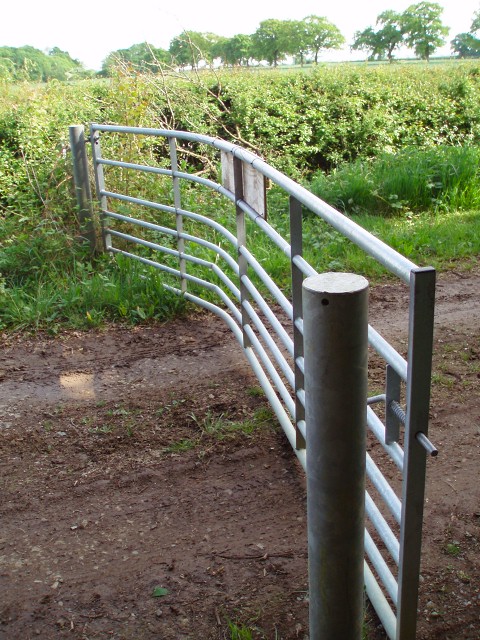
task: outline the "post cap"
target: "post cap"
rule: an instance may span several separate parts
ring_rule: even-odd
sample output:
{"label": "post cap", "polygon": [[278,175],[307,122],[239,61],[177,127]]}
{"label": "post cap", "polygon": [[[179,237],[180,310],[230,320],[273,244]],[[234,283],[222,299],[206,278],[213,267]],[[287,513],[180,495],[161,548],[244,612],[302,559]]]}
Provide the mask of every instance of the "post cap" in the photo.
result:
{"label": "post cap", "polygon": [[346,294],[357,293],[369,287],[369,281],[362,276],[350,273],[334,272],[329,272],[307,277],[303,282],[303,288],[313,293],[332,294]]}

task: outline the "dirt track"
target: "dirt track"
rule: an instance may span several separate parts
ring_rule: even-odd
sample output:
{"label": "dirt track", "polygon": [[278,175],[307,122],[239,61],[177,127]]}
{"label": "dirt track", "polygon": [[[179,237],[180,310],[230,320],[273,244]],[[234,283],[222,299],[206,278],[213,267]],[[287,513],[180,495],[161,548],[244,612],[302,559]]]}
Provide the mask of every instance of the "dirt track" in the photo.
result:
{"label": "dirt track", "polygon": [[[272,424],[247,363],[229,331],[215,318],[201,314],[166,324],[129,329],[111,328],[100,332],[60,334],[57,338],[4,336],[0,367],[1,500],[0,567],[0,637],[9,640],[20,638],[129,639],[228,638],[228,619],[258,628],[257,638],[305,638],[307,633],[305,492],[303,477],[279,429]],[[434,379],[430,433],[441,454],[429,462],[418,638],[479,638],[480,619],[480,495],[478,489],[480,437],[480,275],[451,273],[439,280],[437,294]],[[405,346],[404,288],[387,284],[372,289],[371,322],[402,350]],[[256,431],[244,433],[233,427],[254,421]],[[382,638],[372,616],[370,623],[372,637]],[[168,594],[153,596],[155,587],[167,588]]]}

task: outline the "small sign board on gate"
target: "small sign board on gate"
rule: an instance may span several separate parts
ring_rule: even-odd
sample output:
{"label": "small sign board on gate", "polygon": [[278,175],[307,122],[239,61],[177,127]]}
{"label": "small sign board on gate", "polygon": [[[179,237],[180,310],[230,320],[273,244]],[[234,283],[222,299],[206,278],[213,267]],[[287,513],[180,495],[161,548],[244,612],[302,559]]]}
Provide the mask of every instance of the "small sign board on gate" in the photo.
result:
{"label": "small sign board on gate", "polygon": [[[266,198],[266,178],[250,164],[242,161],[243,175],[243,199],[257,214],[266,219],[267,215]],[[235,194],[234,175],[234,157],[229,153],[221,152],[222,183],[224,187]]]}

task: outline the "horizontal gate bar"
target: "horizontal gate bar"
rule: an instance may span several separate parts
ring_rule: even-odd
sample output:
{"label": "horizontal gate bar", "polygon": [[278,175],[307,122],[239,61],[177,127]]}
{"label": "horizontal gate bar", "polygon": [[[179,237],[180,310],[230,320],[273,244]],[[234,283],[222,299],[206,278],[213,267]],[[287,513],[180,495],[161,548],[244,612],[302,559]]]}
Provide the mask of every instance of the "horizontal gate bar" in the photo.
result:
{"label": "horizontal gate bar", "polygon": [[398,599],[398,584],[381,554],[367,530],[365,530],[365,551],[394,604],[396,607]]}
{"label": "horizontal gate bar", "polygon": [[295,406],[290,394],[288,391],[271,361],[257,337],[249,325],[244,325],[244,330],[247,334],[257,355],[262,363],[265,367],[268,374],[271,378],[289,412],[293,419],[295,418]]}
{"label": "horizontal gate bar", "polygon": [[254,300],[262,312],[267,318],[280,339],[286,348],[289,354],[293,357],[294,350],[293,345],[293,341],[268,305],[263,297],[252,282],[247,276],[243,276],[242,280],[248,292]]}
{"label": "horizontal gate bar", "polygon": [[235,199],[233,194],[221,185],[213,181],[194,174],[187,173],[164,168],[112,160],[104,158],[97,159],[98,164],[141,171],[141,172],[157,174],[181,179],[208,187],[224,196],[233,202]]}
{"label": "horizontal gate bar", "polygon": [[396,617],[371,570],[366,561],[364,563],[364,576],[366,593],[374,608],[388,636],[389,640],[396,640],[396,632],[397,622]]}
{"label": "horizontal gate bar", "polygon": [[[291,252],[290,246],[286,240],[274,229],[250,206],[243,200],[235,200],[235,195],[230,191],[221,185],[211,180],[193,174],[156,167],[101,158],[98,160],[98,164],[130,169],[182,179],[208,187],[224,196],[231,201],[237,203],[240,208],[246,212],[249,216],[287,257],[290,258]],[[303,259],[302,268],[307,276],[316,274],[315,270]]]}
{"label": "horizontal gate bar", "polygon": [[[103,211],[105,217],[114,219],[145,228],[167,235],[174,237],[178,237],[209,249],[224,259],[230,268],[238,275],[238,265],[230,255],[223,249],[217,245],[201,238],[182,232],[178,234],[177,230],[152,223],[149,223],[144,221],[108,211]],[[113,233],[113,229],[106,229],[104,230]],[[116,231],[115,234],[118,235],[122,232]]]}
{"label": "horizontal gate bar", "polygon": [[376,404],[376,403],[385,402],[386,398],[386,394],[380,394],[378,395],[372,396],[367,399],[367,405]]}
{"label": "horizontal gate bar", "polygon": [[106,217],[125,222],[167,235],[181,238],[207,248],[211,250],[224,259],[232,270],[238,275],[238,265],[229,253],[220,247],[204,239],[183,232],[179,233],[174,229],[153,223],[148,222],[106,210],[102,213]]}
{"label": "horizontal gate bar", "polygon": [[282,373],[284,374],[288,382],[293,389],[295,385],[294,382],[294,374],[292,369],[288,364],[286,360],[256,312],[248,301],[244,301],[243,305],[246,309],[255,326],[258,330],[261,336],[267,345],[270,351],[279,365]]}
{"label": "horizontal gate bar", "polygon": [[276,284],[271,279],[269,275],[248,250],[243,245],[239,249],[239,253],[245,257],[248,263],[280,305],[287,316],[291,320],[293,320],[293,316],[292,305]]}
{"label": "horizontal gate bar", "polygon": [[400,546],[398,540],[368,492],[367,490],[365,497],[366,501],[365,505],[367,514],[370,520],[374,526],[398,567],[399,561],[399,554]]}
{"label": "horizontal gate bar", "polygon": [[319,274],[301,255],[297,255],[293,257],[292,261],[302,272],[306,277],[317,275]]}
{"label": "horizontal gate bar", "polygon": [[401,522],[401,503],[394,491],[376,465],[369,454],[367,453],[366,459],[367,475],[391,512],[398,524]]}
{"label": "horizontal gate bar", "polygon": [[180,253],[178,250],[145,240],[107,227],[106,230],[111,236],[117,237],[142,246],[153,249],[158,252],[176,257],[180,257],[193,263],[201,266],[212,267],[213,263],[201,258],[194,256],[192,256],[184,252]]}
{"label": "horizontal gate bar", "polygon": [[[276,415],[285,434],[297,456],[301,465],[304,470],[306,469],[306,454],[305,449],[296,449],[295,444],[296,438],[295,429],[284,408],[276,395],[274,390],[258,360],[252,349],[248,348],[246,351],[246,356],[262,388]],[[180,290],[169,285],[164,285],[166,289],[195,303],[209,310],[219,316],[225,321],[232,331],[239,344],[243,347],[243,335],[241,330],[229,314],[219,307],[203,299],[188,293],[184,293]]]}
{"label": "horizontal gate bar", "polygon": [[304,374],[304,358],[305,357],[301,356],[296,359],[296,364],[302,373]]}
{"label": "horizontal gate bar", "polygon": [[369,337],[369,344],[376,350],[378,354],[382,356],[387,363],[391,365],[401,378],[406,382],[407,378],[407,372],[408,366],[406,360],[381,336],[374,328],[369,325],[368,333]]}
{"label": "horizontal gate bar", "polygon": [[385,427],[381,421],[371,408],[369,405],[367,408],[367,423],[369,427],[376,436],[381,445],[400,470],[403,471],[403,464],[404,454],[402,448],[395,441],[387,445],[385,435]]}
{"label": "horizontal gate bar", "polygon": [[237,200],[236,204],[238,205],[241,210],[245,212],[256,225],[261,228],[265,234],[284,254],[289,259],[291,259],[291,248],[287,241],[267,222],[263,216],[262,216],[243,200]]}
{"label": "horizontal gate bar", "polygon": [[254,154],[231,143],[205,135],[173,130],[135,127],[125,127],[92,123],[91,130],[96,131],[124,133],[129,133],[138,135],[159,136],[203,143],[228,153],[249,164],[266,177],[282,188],[310,210],[328,223],[405,282],[409,284],[412,270],[416,268],[415,264],[400,254],[347,217],[337,211],[329,205],[321,201],[306,189],[266,163]]}
{"label": "horizontal gate bar", "polygon": [[[214,229],[220,233],[235,247],[237,247],[237,240],[235,236],[221,225],[207,217],[182,209],[178,209],[167,205],[163,205],[147,200],[128,196],[108,191],[102,190],[100,194],[101,196],[127,202],[131,204],[142,206],[173,214],[181,213],[184,216],[200,222]],[[127,221],[129,216],[124,216]]]}

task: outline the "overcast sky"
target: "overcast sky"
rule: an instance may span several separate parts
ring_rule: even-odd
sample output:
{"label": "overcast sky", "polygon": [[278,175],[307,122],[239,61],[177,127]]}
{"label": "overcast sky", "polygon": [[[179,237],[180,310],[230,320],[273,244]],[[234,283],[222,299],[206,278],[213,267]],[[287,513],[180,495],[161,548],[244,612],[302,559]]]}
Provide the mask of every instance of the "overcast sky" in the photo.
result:
{"label": "overcast sky", "polygon": [[[238,33],[251,34],[257,29],[261,21],[271,18],[282,19],[302,19],[310,15],[324,16],[336,25],[350,45],[355,31],[374,25],[377,15],[387,9],[403,11],[411,4],[411,0],[337,0],[324,6],[319,1],[298,0],[280,5],[278,0],[244,0],[237,4],[222,0],[185,0],[174,3],[163,0],[137,0],[129,4],[113,0],[8,0],[2,3],[0,26],[0,46],[22,46],[28,44],[46,52],[56,45],[83,62],[87,68],[99,69],[109,52],[146,41],[155,46],[167,49],[172,38],[185,30],[209,32],[228,37]],[[457,34],[469,30],[474,12],[480,8],[480,0],[440,0],[439,4],[444,7],[443,23],[450,28],[447,43]],[[348,46],[346,50],[334,59],[349,59]],[[449,55],[451,49],[447,46],[440,51]],[[363,56],[357,52],[356,57]]]}

